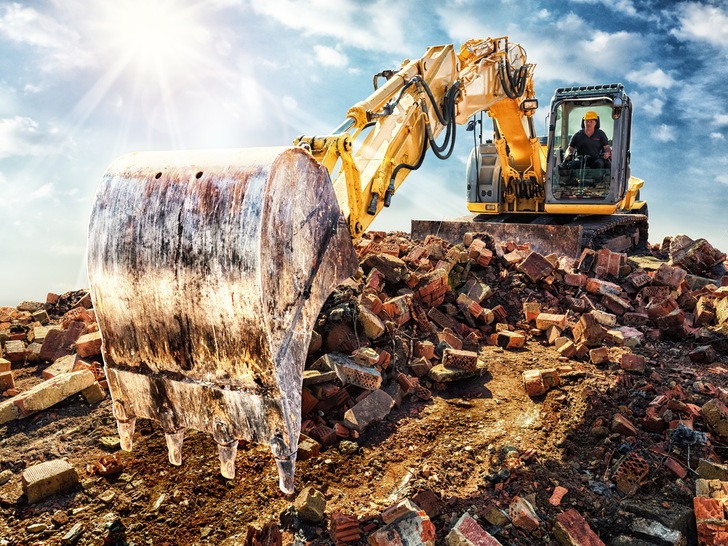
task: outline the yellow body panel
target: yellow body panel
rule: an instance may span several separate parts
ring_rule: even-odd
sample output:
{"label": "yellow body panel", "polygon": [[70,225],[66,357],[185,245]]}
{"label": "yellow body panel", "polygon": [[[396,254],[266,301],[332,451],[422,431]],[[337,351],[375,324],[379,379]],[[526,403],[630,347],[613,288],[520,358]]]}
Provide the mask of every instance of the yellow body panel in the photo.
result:
{"label": "yellow body panel", "polygon": [[545,212],[548,214],[599,215],[609,215],[615,213],[617,209],[617,205],[603,204],[549,204],[545,205]]}

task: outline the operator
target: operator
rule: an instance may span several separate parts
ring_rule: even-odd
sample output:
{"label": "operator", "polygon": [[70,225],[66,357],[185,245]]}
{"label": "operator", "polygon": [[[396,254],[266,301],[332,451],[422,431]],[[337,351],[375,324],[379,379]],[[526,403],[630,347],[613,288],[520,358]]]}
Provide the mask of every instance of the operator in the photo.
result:
{"label": "operator", "polygon": [[573,135],[563,163],[571,160],[575,150],[578,156],[586,157],[587,162],[586,166],[590,168],[601,169],[610,167],[611,150],[607,136],[600,128],[599,116],[593,111],[587,111],[582,120],[582,129]]}

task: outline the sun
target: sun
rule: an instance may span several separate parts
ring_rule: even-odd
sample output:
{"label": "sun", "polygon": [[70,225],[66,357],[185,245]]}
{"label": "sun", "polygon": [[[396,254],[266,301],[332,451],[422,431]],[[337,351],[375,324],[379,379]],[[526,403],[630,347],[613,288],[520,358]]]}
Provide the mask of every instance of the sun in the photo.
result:
{"label": "sun", "polygon": [[134,72],[140,77],[164,74],[168,78],[177,75],[200,58],[200,47],[207,38],[207,32],[204,26],[199,22],[196,4],[179,0],[122,0],[115,2],[104,2],[99,5],[101,10],[98,20],[100,48],[110,55],[114,63]]}

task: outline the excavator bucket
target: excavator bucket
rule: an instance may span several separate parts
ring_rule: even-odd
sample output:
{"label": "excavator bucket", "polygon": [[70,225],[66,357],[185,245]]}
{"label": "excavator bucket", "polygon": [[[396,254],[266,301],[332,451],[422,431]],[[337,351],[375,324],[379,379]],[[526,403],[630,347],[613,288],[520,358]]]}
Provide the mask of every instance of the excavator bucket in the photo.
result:
{"label": "excavator bucket", "polygon": [[87,258],[91,292],[102,338],[102,354],[123,450],[131,450],[136,417],[158,420],[165,434],[171,463],[180,466],[185,428],[209,432],[218,444],[222,476],[233,478],[236,451],[239,439],[269,445],[278,466],[280,490],[293,493],[295,462],[300,430],[302,375],[311,333],[322,304],[336,285],[357,272],[358,261],[327,171],[301,147],[127,154],[114,162],[102,178],[90,220]]}

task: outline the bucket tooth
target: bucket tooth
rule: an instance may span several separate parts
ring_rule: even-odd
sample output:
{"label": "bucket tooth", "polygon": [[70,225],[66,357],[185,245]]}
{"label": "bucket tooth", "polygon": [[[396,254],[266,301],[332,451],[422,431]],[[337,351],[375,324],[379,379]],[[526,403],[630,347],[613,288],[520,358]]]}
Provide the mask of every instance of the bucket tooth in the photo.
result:
{"label": "bucket tooth", "polygon": [[292,494],[294,491],[295,463],[296,459],[296,453],[293,453],[289,458],[275,458],[279,477],[279,487],[282,492],[286,494]]}
{"label": "bucket tooth", "polygon": [[133,444],[133,436],[135,428],[136,417],[129,406],[121,399],[114,400],[112,411],[117,423],[120,440],[121,449],[125,451],[131,451]]}
{"label": "bucket tooth", "polygon": [[218,443],[218,452],[220,463],[220,472],[222,476],[228,479],[233,479],[235,476],[235,461],[239,440],[235,440],[227,444]]}
{"label": "bucket tooth", "polygon": [[171,464],[180,464],[184,428],[211,433],[219,447],[222,476],[233,478],[237,440],[270,445],[279,468],[281,489],[293,490],[293,471],[301,425],[301,391],[306,354],[314,324],[324,302],[334,288],[358,270],[358,260],[327,169],[304,149],[274,148],[136,153],[119,158],[107,169],[98,189],[89,227],[87,260],[91,293],[101,334],[104,366],[124,450],[131,450],[135,417],[159,420],[165,433]]}
{"label": "bucket tooth", "polygon": [[180,466],[182,463],[182,445],[183,445],[185,429],[182,428],[174,432],[165,432],[165,438],[168,450],[168,458],[170,463],[176,466]]}

